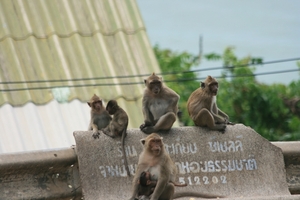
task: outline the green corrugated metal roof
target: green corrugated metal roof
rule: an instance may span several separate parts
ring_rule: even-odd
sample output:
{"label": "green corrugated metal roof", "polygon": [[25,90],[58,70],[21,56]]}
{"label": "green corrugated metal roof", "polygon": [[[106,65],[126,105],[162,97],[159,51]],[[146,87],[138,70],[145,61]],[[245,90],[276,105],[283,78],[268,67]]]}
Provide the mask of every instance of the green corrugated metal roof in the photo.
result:
{"label": "green corrugated metal roof", "polygon": [[[132,115],[139,111],[143,85],[139,84],[128,85],[98,86],[100,84],[142,82],[143,78],[135,76],[127,78],[99,79],[92,79],[96,77],[111,77],[144,74],[149,74],[153,72],[159,72],[159,68],[151,47],[136,1],[131,0],[22,0],[0,0],[0,7],[0,106],[7,103],[17,107],[31,101],[36,104],[44,104],[54,99],[54,92],[51,88],[64,87],[69,92],[68,101],[75,99],[86,101],[95,93],[105,100],[121,98],[126,101],[133,100],[131,103],[121,102],[124,106],[132,105],[127,110],[134,109]],[[66,80],[62,82],[54,82],[49,80]],[[27,88],[34,88],[32,91]],[[41,82],[31,82],[37,80]]]}

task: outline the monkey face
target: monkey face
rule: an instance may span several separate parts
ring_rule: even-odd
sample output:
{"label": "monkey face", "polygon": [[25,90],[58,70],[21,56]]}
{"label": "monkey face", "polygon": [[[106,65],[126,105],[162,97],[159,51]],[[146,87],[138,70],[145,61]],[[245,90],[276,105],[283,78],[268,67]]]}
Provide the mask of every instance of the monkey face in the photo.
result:
{"label": "monkey face", "polygon": [[99,110],[102,108],[102,102],[103,101],[99,100],[92,103],[94,109]]}
{"label": "monkey face", "polygon": [[150,173],[149,171],[143,171],[140,176],[139,183],[140,185],[145,186],[146,186],[151,184]]}
{"label": "monkey face", "polygon": [[115,114],[117,110],[117,106],[109,107],[107,105],[106,109],[110,115],[114,115]]}
{"label": "monkey face", "polygon": [[102,108],[102,101],[95,93],[90,100],[90,101],[86,103],[93,109],[97,109],[95,110],[100,109]]}
{"label": "monkey face", "polygon": [[215,97],[217,95],[218,89],[218,83],[216,82],[214,82],[210,84],[209,87],[210,93],[212,93]]}
{"label": "monkey face", "polygon": [[154,138],[150,140],[149,143],[149,147],[153,153],[153,154],[157,156],[160,155],[162,146],[162,142],[161,139],[157,138]]}
{"label": "monkey face", "polygon": [[154,156],[160,156],[161,153],[163,153],[164,147],[162,139],[164,139],[157,134],[155,133],[150,134],[150,135],[143,139],[141,139],[141,143],[143,144],[145,150]]}
{"label": "monkey face", "polygon": [[106,109],[110,115],[113,115],[114,113],[112,108],[106,108]]}
{"label": "monkey face", "polygon": [[110,115],[114,115],[117,111],[119,107],[118,108],[118,104],[117,101],[113,100],[110,100],[107,105],[106,108],[106,109]]}
{"label": "monkey face", "polygon": [[152,81],[150,84],[150,88],[149,88],[155,95],[159,94],[159,93],[161,89],[161,82],[157,80],[156,81]]}

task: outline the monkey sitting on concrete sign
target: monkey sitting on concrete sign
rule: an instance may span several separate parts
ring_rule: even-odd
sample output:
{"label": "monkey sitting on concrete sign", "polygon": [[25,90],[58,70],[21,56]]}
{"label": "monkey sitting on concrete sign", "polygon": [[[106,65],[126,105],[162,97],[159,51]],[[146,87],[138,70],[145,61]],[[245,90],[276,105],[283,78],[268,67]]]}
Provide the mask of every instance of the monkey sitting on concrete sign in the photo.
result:
{"label": "monkey sitting on concrete sign", "polygon": [[101,99],[95,94],[94,94],[90,101],[88,102],[87,103],[91,109],[90,114],[91,116],[89,125],[88,129],[89,131],[92,130],[93,132],[93,136],[96,140],[97,137],[98,139],[100,134],[99,130],[106,127],[110,122],[112,118],[111,117],[108,113],[104,107]]}
{"label": "monkey sitting on concrete sign", "polygon": [[208,76],[204,82],[201,82],[200,88],[194,91],[190,96],[187,103],[187,107],[189,114],[191,118],[194,122],[196,126],[207,127],[212,130],[217,130],[223,132],[225,131],[227,125],[234,125],[229,120],[229,116],[217,107],[216,98],[218,90],[219,85],[216,79]]}
{"label": "monkey sitting on concrete sign", "polygon": [[144,117],[144,123],[140,125],[140,130],[147,134],[148,134],[162,130],[169,130],[172,126],[176,119],[178,108],[179,95],[171,89],[163,84],[162,79],[154,73],[144,80],[144,82],[146,87],[144,91],[142,102],[142,110]]}
{"label": "monkey sitting on concrete sign", "polygon": [[167,152],[166,152],[164,144],[161,137],[157,133],[153,133],[141,140],[143,146],[143,150],[139,157],[138,165],[133,181],[133,188],[132,195],[129,200],[134,200],[138,197],[139,191],[139,182],[140,174],[145,171],[149,171],[151,175],[152,180],[157,181],[156,185],[152,194],[151,195],[151,200],[171,200],[176,198],[185,197],[190,197],[215,198],[219,196],[214,195],[206,194],[195,192],[180,192],[174,194],[175,188],[173,182],[175,182],[176,168],[174,163]]}
{"label": "monkey sitting on concrete sign", "polygon": [[107,105],[106,108],[107,112],[111,115],[113,115],[113,117],[109,124],[106,128],[101,129],[103,133],[113,138],[120,136],[121,138],[122,151],[123,155],[124,163],[127,173],[128,176],[130,176],[130,172],[128,166],[127,158],[126,153],[124,148],[125,138],[127,134],[128,121],[128,116],[126,112],[119,106],[116,100],[110,100]]}

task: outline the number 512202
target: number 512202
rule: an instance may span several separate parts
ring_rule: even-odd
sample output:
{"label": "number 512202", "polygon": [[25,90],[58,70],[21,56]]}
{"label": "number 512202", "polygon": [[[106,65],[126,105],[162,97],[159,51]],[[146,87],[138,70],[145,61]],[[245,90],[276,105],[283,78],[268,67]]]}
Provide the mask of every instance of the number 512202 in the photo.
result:
{"label": "number 512202", "polygon": [[218,176],[212,176],[211,179],[209,177],[205,176],[202,177],[202,179],[198,176],[190,177],[192,176],[186,177],[179,177],[179,182],[180,184],[197,185],[201,185],[201,183],[206,185],[209,184],[216,184],[220,183],[222,184],[226,184],[227,182],[226,176],[222,175],[224,176],[216,177]]}

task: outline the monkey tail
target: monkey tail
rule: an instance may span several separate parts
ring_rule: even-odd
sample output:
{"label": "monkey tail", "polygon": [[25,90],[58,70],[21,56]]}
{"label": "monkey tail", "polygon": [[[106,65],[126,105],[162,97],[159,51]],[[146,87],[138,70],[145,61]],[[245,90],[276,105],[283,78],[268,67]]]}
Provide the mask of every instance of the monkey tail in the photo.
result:
{"label": "monkey tail", "polygon": [[179,187],[186,187],[188,185],[186,184],[182,184],[174,182],[171,182],[174,186]]}
{"label": "monkey tail", "polygon": [[196,192],[178,192],[174,194],[173,199],[175,199],[183,197],[193,197],[208,198],[222,198],[225,196],[219,195],[208,194]]}
{"label": "monkey tail", "polygon": [[174,186],[179,187],[186,187],[188,185],[186,184],[179,184],[175,183]]}
{"label": "monkey tail", "polygon": [[127,158],[124,146],[125,140],[126,135],[127,137],[127,124],[126,127],[123,131],[121,140],[122,146],[122,150],[124,162],[125,168],[127,172],[127,174],[130,178],[130,173],[128,165]]}

